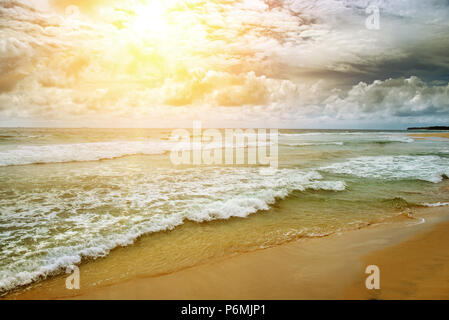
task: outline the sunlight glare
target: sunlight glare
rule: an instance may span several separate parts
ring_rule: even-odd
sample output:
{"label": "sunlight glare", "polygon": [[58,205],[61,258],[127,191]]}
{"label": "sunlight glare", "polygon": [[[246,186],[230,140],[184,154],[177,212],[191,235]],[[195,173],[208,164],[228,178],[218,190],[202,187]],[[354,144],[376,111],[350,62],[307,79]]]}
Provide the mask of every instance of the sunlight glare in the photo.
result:
{"label": "sunlight glare", "polygon": [[148,38],[157,38],[164,37],[167,31],[168,26],[166,20],[166,8],[161,1],[150,1],[144,4],[139,5],[136,10],[136,16],[132,24],[132,29],[136,36],[143,39]]}

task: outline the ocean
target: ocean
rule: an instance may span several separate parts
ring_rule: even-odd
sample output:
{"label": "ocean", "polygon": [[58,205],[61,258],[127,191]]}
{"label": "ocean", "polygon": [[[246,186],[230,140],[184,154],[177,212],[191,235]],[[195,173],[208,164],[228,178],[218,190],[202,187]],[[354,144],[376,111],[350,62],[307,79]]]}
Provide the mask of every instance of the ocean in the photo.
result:
{"label": "ocean", "polygon": [[[322,237],[400,218],[413,220],[413,211],[420,207],[449,205],[448,179],[449,173],[449,145],[445,139],[416,139],[401,131],[315,130],[280,130],[278,138],[278,169],[271,174],[261,174],[261,165],[174,165],[169,159],[174,143],[171,129],[16,129],[0,128],[0,293],[6,293],[58,274],[64,274],[67,266],[92,263],[95,259],[107,257],[115,248],[124,247],[126,251],[138,247],[146,264],[137,264],[122,258],[115,267],[122,278],[141,273],[148,275],[164,274],[195,265],[209,259],[260,249],[303,238]],[[95,275],[96,283],[115,280]]]}

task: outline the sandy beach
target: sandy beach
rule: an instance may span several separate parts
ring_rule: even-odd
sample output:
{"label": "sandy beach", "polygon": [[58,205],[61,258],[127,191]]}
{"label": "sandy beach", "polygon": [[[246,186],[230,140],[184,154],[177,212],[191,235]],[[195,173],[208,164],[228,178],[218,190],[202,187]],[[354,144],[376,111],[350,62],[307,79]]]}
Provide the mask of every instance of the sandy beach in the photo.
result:
{"label": "sandy beach", "polygon": [[449,139],[449,133],[447,132],[439,132],[435,133],[419,133],[409,134],[411,137],[420,139],[427,138],[440,138]]}
{"label": "sandy beach", "polygon": [[[444,207],[419,209],[413,218],[401,216],[392,221],[322,238],[300,240],[270,248],[214,260],[189,268],[169,274],[152,277],[141,276],[107,285],[100,285],[83,290],[83,275],[90,268],[105,268],[103,276],[107,277],[110,272],[107,267],[116,256],[129,259],[133,256],[124,256],[119,252],[114,252],[109,257],[81,266],[81,289],[70,291],[65,288],[65,276],[60,276],[43,282],[23,292],[10,295],[5,299],[415,299],[447,299],[449,295],[449,253],[446,248],[449,243],[449,207]],[[365,285],[365,267],[375,264],[381,269],[381,290],[366,290]]]}

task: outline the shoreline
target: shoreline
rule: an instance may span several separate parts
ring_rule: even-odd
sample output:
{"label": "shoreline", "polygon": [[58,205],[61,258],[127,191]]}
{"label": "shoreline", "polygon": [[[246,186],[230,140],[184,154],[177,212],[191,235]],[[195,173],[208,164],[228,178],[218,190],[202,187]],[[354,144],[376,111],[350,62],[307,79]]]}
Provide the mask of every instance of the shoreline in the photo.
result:
{"label": "shoreline", "polygon": [[423,139],[436,138],[449,139],[449,132],[438,132],[428,133],[425,132],[421,133],[409,133],[408,136],[418,139]]}
{"label": "shoreline", "polygon": [[[449,234],[449,206],[435,208],[420,208],[412,219],[400,217],[396,221],[378,224],[321,238],[301,239],[273,247],[210,260],[198,265],[167,274],[149,277],[144,274],[127,279],[119,280],[112,284],[99,285],[83,290],[83,265],[81,265],[81,290],[66,290],[65,285],[66,274],[52,279],[45,280],[25,290],[7,295],[3,299],[177,299],[238,299],[337,299],[408,298],[404,286],[412,284],[413,278],[406,281],[400,277],[403,273],[400,265],[393,268],[391,263],[398,254],[400,259],[417,265],[410,272],[411,276],[430,270],[430,274],[435,274],[435,270],[444,259],[441,275],[427,283],[417,283],[417,287],[425,288],[429,284],[449,283],[449,253],[441,252],[449,242],[443,235]],[[373,260],[380,264],[381,274],[381,284],[385,285],[385,289],[369,291],[364,288],[365,275],[364,270]],[[414,293],[424,299],[432,297],[437,299],[449,296],[449,284],[432,292],[432,296],[417,292]],[[416,247],[424,260],[416,258]],[[109,266],[105,257],[101,266]],[[432,239],[432,241],[419,241],[419,239]],[[445,244],[439,242],[444,238]]]}

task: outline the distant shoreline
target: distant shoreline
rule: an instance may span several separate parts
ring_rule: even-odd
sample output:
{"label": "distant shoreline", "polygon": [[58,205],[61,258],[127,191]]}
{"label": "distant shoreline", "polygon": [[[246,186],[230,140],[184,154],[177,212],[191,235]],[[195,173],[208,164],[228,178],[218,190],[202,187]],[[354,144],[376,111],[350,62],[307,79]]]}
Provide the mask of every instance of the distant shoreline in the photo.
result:
{"label": "distant shoreline", "polygon": [[440,131],[444,131],[449,130],[449,126],[432,126],[430,127],[413,127],[407,128],[407,131],[420,130]]}

